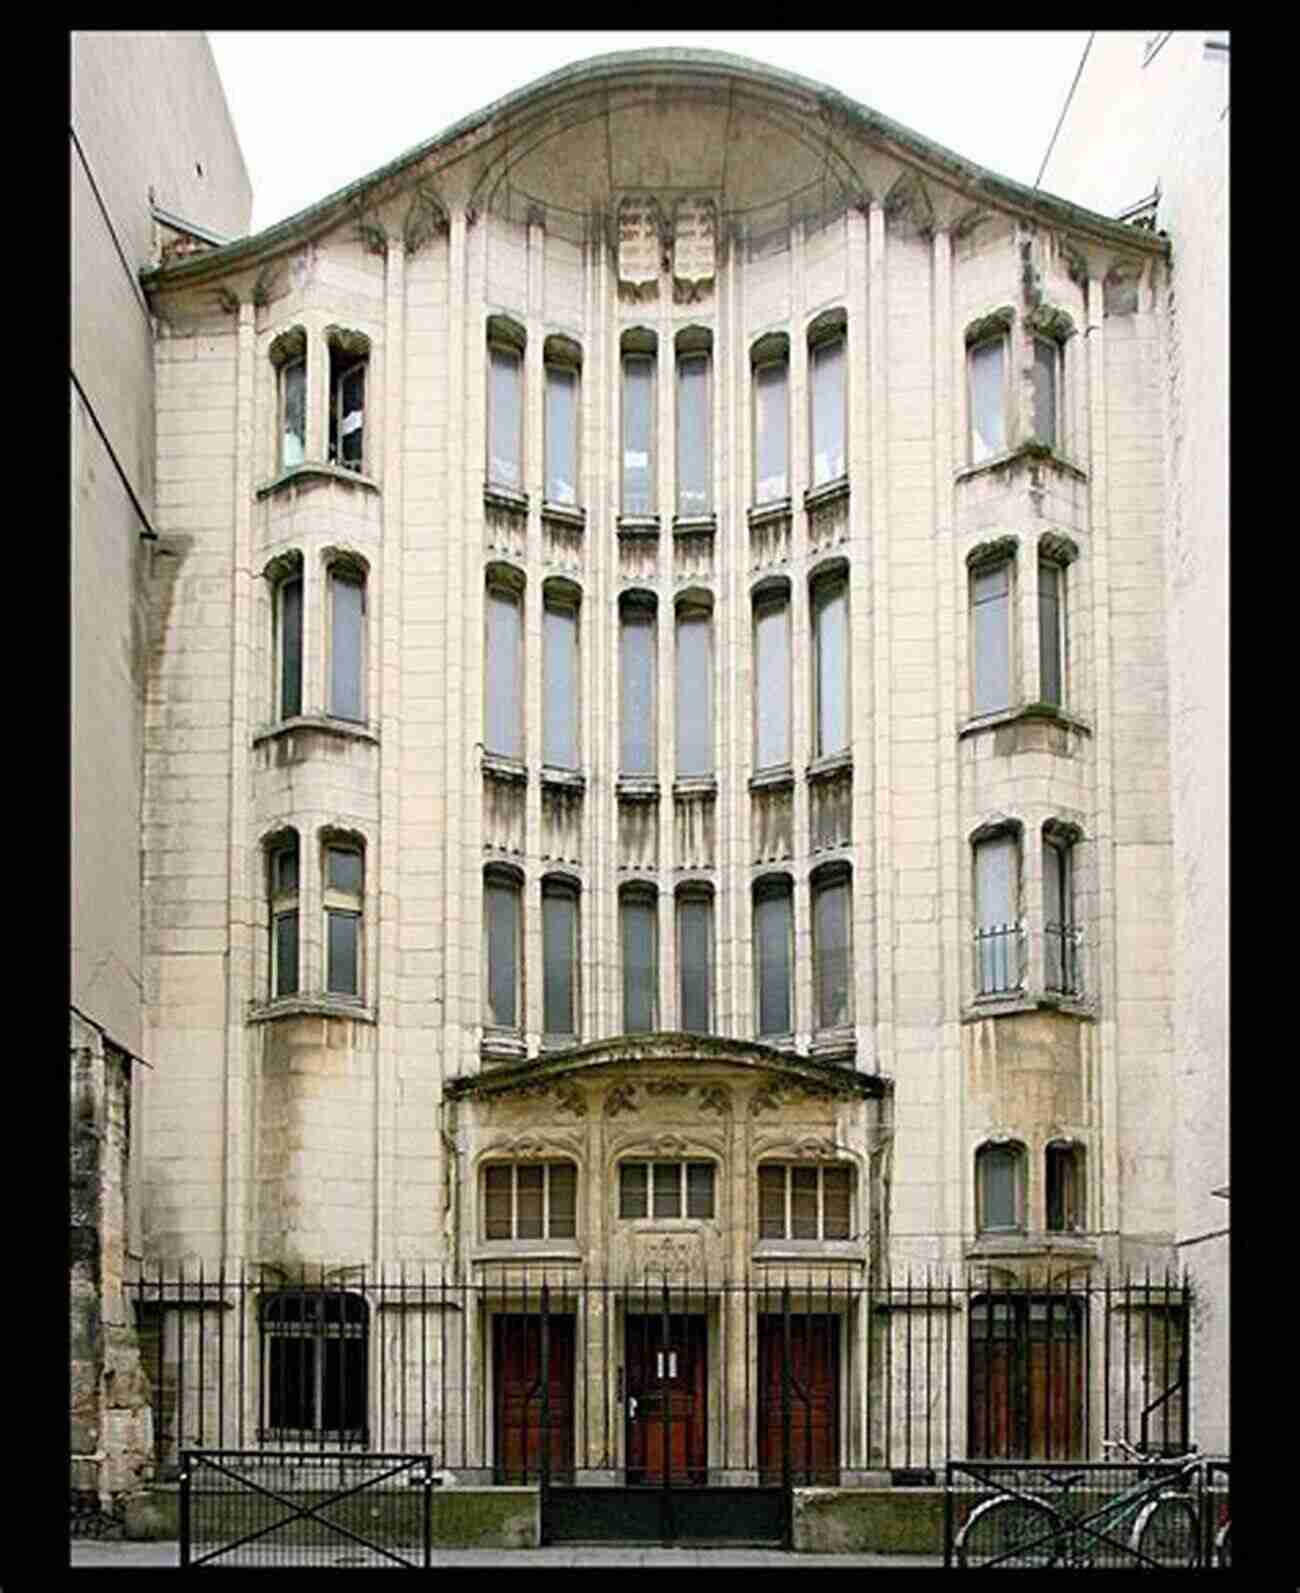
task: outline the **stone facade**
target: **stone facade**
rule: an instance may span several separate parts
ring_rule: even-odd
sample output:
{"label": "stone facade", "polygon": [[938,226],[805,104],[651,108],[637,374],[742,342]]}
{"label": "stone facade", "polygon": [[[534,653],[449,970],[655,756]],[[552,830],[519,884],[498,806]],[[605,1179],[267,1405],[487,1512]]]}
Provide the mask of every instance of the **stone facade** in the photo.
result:
{"label": "stone facade", "polygon": [[[1162,439],[1168,250],[1161,240],[978,172],[884,119],[783,73],[694,52],[608,58],[536,83],[280,229],[147,274],[156,320],[158,539],[151,565],[143,852],[150,1077],[143,1105],[146,1253],[168,1264],[370,1267],[655,1269],[834,1267],[870,1276],[975,1265],[999,1283],[1172,1259],[1174,1180],[1170,831]],[[560,1163],[577,1168],[574,1229],[557,1240],[490,1236],[486,1168]],[[761,1166],[847,1171],[848,1231],[777,1240],[758,1208]],[[627,1162],[712,1165],[711,1216],[623,1217],[617,1183]],[[1019,1147],[1005,1221],[975,1174],[984,1150]],[[759,439],[757,385],[764,368],[780,372],[783,449]],[[686,947],[688,903],[708,903],[707,968]],[[554,469],[564,419],[551,372],[576,390],[571,449]],[[708,626],[704,666],[678,669],[690,619]],[[636,361],[650,384],[645,432],[629,431]],[[977,362],[997,359],[996,397],[976,414]],[[343,372],[362,363],[365,411],[344,412]],[[704,766],[681,755],[707,698]],[[981,582],[1005,574],[991,631]],[[703,1000],[708,1034],[685,1033],[690,1001]],[[361,590],[364,617],[347,630],[339,605]],[[556,713],[577,751],[551,756]],[[648,921],[652,955],[626,950]]]}

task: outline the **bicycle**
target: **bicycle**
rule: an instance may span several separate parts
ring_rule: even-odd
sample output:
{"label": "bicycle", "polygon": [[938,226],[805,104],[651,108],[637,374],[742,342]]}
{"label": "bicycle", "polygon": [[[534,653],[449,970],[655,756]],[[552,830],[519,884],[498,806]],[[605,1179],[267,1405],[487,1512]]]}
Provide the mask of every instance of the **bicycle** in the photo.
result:
{"label": "bicycle", "polygon": [[[1122,1553],[1125,1543],[1139,1564],[1188,1569],[1200,1564],[1201,1518],[1193,1505],[1177,1488],[1201,1461],[1196,1451],[1167,1460],[1143,1453],[1123,1440],[1103,1440],[1103,1447],[1119,1449],[1140,1466],[1171,1471],[1170,1479],[1153,1498],[1151,1477],[1142,1475],[1090,1515],[1068,1510],[1071,1490],[1090,1474],[1086,1471],[1045,1473],[1048,1482],[1062,1493],[1061,1507],[1039,1495],[1007,1493],[977,1505],[963,1526],[954,1545],[960,1567],[994,1566],[1011,1568],[1088,1567],[1105,1548]],[[1128,1529],[1122,1544],[1116,1534]],[[1220,1536],[1229,1544],[1226,1527]]]}

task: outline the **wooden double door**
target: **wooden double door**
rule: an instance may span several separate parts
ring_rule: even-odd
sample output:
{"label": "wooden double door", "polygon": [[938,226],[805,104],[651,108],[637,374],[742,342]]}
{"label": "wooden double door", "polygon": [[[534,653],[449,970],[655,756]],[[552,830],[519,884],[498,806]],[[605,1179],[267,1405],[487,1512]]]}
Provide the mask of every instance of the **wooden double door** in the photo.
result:
{"label": "wooden double door", "polygon": [[539,1315],[501,1314],[493,1318],[496,1454],[495,1477],[500,1484],[536,1482],[541,1474],[543,1454],[548,1452],[551,1476],[559,1482],[573,1477],[574,1459],[575,1324],[572,1316],[549,1316],[546,1325],[546,1380],[543,1384],[543,1324]]}
{"label": "wooden double door", "polygon": [[[790,1394],[789,1399],[790,1456],[795,1485],[834,1486],[839,1482],[839,1410],[840,1318],[834,1313],[793,1314],[789,1319]],[[782,1314],[760,1314],[758,1324],[760,1408],[758,1438],[760,1479],[765,1485],[779,1484],[783,1475],[784,1416],[785,1320]]]}
{"label": "wooden double door", "polygon": [[707,1480],[707,1325],[704,1315],[686,1314],[668,1316],[649,1314],[627,1316],[624,1335],[626,1472],[628,1485],[702,1486]]}

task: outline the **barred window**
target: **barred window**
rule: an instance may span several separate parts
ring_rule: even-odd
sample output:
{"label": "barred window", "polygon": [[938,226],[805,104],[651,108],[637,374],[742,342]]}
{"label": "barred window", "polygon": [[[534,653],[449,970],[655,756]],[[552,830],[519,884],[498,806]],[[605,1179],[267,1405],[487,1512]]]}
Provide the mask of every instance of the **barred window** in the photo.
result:
{"label": "barred window", "polygon": [[263,1300],[261,1314],[263,1358],[263,1437],[307,1436],[364,1444],[367,1440],[369,1310],[365,1299],[356,1293],[325,1290],[276,1292]]}
{"label": "barred window", "polygon": [[1079,961],[1079,936],[1075,921],[1073,847],[1066,835],[1057,832],[1045,834],[1043,839],[1044,981],[1046,990],[1066,994],[1078,994],[1082,988]]}
{"label": "barred window", "polygon": [[766,1163],[759,1166],[759,1235],[761,1239],[817,1240],[848,1239],[852,1234],[853,1169],[846,1166],[804,1166]]}
{"label": "barred window", "polygon": [[1001,833],[977,842],[975,846],[975,898],[976,920],[975,938],[976,992],[981,996],[1004,994],[1019,989],[1022,979],[1018,897],[1019,843],[1016,834]]}
{"label": "barred window", "polygon": [[576,1166],[569,1162],[491,1163],[483,1169],[484,1238],[490,1240],[556,1239],[576,1237]]}
{"label": "barred window", "polygon": [[619,1214],[621,1218],[677,1218],[710,1219],[715,1215],[715,1165],[710,1162],[655,1161],[651,1162],[623,1162],[620,1167],[620,1197]]}

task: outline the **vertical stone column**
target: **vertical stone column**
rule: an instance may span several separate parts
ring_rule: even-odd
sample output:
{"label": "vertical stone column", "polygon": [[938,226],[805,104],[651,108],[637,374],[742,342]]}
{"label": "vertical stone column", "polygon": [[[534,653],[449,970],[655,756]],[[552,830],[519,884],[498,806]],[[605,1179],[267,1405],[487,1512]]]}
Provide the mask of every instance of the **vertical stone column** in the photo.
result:
{"label": "vertical stone column", "polygon": [[872,950],[875,966],[877,1071],[894,1071],[894,920],[892,870],[892,737],[888,531],[888,366],[885,213],[880,201],[872,199],[868,220],[868,342],[870,369],[870,511],[872,619],[872,731],[874,752],[872,768],[874,885]]}
{"label": "vertical stone column", "polygon": [[[368,861],[376,910],[377,964],[375,984],[378,1018],[375,1040],[376,1188],[372,1254],[378,1259],[389,1257],[401,1246],[396,1214],[399,1199],[401,1037],[398,1029],[400,977],[400,866],[402,731],[403,537],[404,515],[403,473],[406,280],[404,246],[400,236],[389,238],[385,261],[382,549],[378,564],[378,591],[371,594],[370,624],[380,655],[378,704],[375,713],[380,739],[379,821],[376,857]],[[440,1146],[435,1138],[431,1153],[440,1164]]]}
{"label": "vertical stone column", "polygon": [[1100,276],[1091,270],[1087,286],[1086,332],[1087,428],[1090,574],[1092,579],[1092,696],[1094,714],[1092,810],[1094,814],[1097,904],[1097,946],[1087,965],[1092,969],[1100,1015],[1097,1026],[1094,1112],[1097,1126],[1097,1222],[1103,1232],[1120,1228],[1119,1100],[1116,1002],[1118,911],[1116,894],[1114,764],[1114,711],[1110,640],[1110,573],[1104,287]]}
{"label": "vertical stone column", "polygon": [[255,610],[252,562],[252,479],[255,433],[255,311],[251,300],[244,300],[237,308],[235,507],[232,557],[230,775],[228,819],[227,949],[223,1148],[224,1157],[220,1252],[223,1257],[245,1254],[252,1182],[251,1095],[249,1033],[243,1020],[255,976],[253,880],[250,876],[250,717],[257,688],[252,669],[252,617]]}

